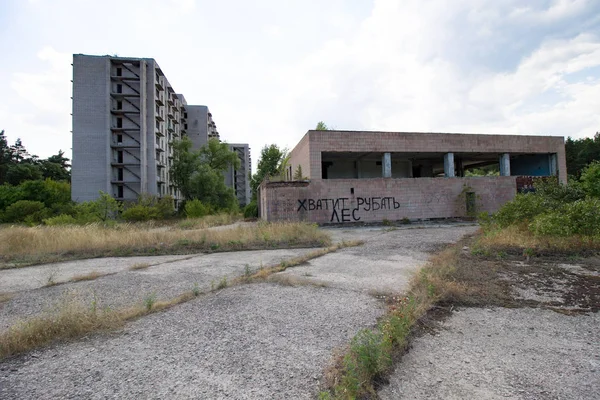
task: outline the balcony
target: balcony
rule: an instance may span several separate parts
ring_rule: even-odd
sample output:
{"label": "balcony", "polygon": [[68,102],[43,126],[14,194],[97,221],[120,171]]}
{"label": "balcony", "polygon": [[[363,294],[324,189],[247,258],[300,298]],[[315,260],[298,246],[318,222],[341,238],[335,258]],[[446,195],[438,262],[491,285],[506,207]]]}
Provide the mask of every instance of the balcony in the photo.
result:
{"label": "balcony", "polygon": [[163,97],[162,95],[156,97],[156,104],[160,106],[164,106]]}
{"label": "balcony", "polygon": [[168,125],[168,128],[167,128],[169,132],[173,132],[175,131],[174,127],[170,122]]}
{"label": "balcony", "polygon": [[156,120],[161,121],[161,122],[164,121],[163,112],[161,111],[160,113],[156,113]]}
{"label": "balcony", "polygon": [[111,143],[111,147],[116,148],[123,148],[121,149],[130,148],[136,148],[136,149],[140,147],[140,145],[135,143],[128,143],[112,141]]}
{"label": "balcony", "polygon": [[155,85],[156,89],[161,90],[159,91],[163,91],[164,89],[164,88],[163,84],[161,80],[155,80]]}
{"label": "balcony", "polygon": [[155,132],[157,136],[164,137],[164,133],[159,129],[156,129],[156,132]]}
{"label": "balcony", "polygon": [[127,109],[129,110],[122,109],[118,109],[115,107],[111,109],[111,113],[116,115],[133,114],[140,114],[140,110],[136,109]]}

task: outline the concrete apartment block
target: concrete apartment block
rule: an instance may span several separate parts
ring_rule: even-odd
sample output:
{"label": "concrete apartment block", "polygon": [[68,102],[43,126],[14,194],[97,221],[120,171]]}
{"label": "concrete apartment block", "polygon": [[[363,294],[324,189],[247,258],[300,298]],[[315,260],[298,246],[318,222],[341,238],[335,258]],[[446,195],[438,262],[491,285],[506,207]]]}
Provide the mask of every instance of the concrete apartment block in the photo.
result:
{"label": "concrete apartment block", "polygon": [[[493,212],[515,196],[521,177],[556,176],[565,184],[567,177],[564,141],[563,137],[537,136],[390,132],[323,131],[308,131],[292,151],[286,175],[288,182],[263,182],[260,188],[259,207],[261,218],[272,221],[287,220],[303,220],[321,223],[370,222],[408,218],[418,219],[459,217],[482,211]],[[469,171],[491,166],[496,167],[498,176],[469,177]],[[299,165],[307,181],[293,182],[292,178]]]}
{"label": "concrete apartment block", "polygon": [[193,142],[193,148],[198,149],[205,145],[209,139],[213,138],[220,139],[220,137],[210,111],[207,106],[199,105],[188,105],[186,108],[186,121],[185,125],[188,137]]}
{"label": "concrete apartment block", "polygon": [[173,150],[170,144],[186,135],[190,137],[196,151],[211,138],[219,139],[219,134],[210,112],[206,106],[187,105],[184,95],[177,94],[154,59],[74,54],[73,59],[73,135],[72,200],[79,202],[97,199],[101,190],[121,201],[135,201],[142,193],[160,197],[170,195],[178,202],[183,200],[180,192],[170,177],[169,170],[173,163]]}
{"label": "concrete apartment block", "polygon": [[231,167],[225,172],[225,182],[228,187],[234,188],[236,196],[241,207],[242,207],[250,203],[251,199],[250,177],[251,171],[251,162],[250,149],[248,144],[229,144],[229,149],[237,154],[240,161],[240,168],[238,169]]}

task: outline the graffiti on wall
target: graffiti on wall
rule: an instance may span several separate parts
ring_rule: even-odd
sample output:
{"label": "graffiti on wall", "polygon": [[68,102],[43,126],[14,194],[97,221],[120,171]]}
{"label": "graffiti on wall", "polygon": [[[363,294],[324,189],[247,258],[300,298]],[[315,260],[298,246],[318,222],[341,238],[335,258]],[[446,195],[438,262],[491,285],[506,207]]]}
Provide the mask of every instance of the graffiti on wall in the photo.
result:
{"label": "graffiti on wall", "polygon": [[312,211],[330,211],[330,222],[352,222],[361,220],[360,212],[373,212],[381,210],[390,210],[399,209],[402,205],[393,197],[357,197],[354,206],[349,198],[326,199],[298,199],[298,205],[297,212]]}

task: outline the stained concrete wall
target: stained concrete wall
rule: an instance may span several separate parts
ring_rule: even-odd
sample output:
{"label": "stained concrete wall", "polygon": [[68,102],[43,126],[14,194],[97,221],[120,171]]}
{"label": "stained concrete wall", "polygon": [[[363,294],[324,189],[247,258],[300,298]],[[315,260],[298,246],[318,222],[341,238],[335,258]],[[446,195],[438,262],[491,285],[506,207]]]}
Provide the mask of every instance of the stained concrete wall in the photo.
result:
{"label": "stained concrete wall", "polygon": [[[328,131],[308,131],[300,142],[292,152],[292,157],[290,161],[294,169],[300,163],[305,174],[313,180],[322,179],[322,152],[353,152],[430,153],[491,153],[500,154],[504,153],[521,154],[557,154],[558,175],[561,182],[566,183],[567,179],[564,137],[509,135],[461,134],[405,132]],[[310,164],[309,169],[304,167],[307,160]]]}
{"label": "stained concrete wall", "polygon": [[476,197],[476,212],[494,212],[503,204],[513,199],[516,193],[516,177],[502,177],[439,178],[391,179],[387,178],[365,179],[339,179],[317,180],[309,182],[264,182],[260,188],[261,218],[271,221],[307,221],[319,223],[378,222],[386,219],[392,221],[404,218],[417,219],[462,217],[467,215],[465,192],[474,192]]}

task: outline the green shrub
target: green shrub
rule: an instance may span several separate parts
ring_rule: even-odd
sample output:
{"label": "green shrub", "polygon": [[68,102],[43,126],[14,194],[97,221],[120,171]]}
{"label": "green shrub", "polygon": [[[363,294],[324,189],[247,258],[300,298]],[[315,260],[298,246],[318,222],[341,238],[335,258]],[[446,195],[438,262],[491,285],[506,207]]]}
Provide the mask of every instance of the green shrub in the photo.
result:
{"label": "green shrub", "polygon": [[160,218],[158,210],[154,207],[143,205],[133,205],[122,212],[121,216],[123,220],[131,222],[139,222],[151,220]]}
{"label": "green shrub", "polygon": [[245,206],[243,211],[244,217],[245,218],[257,218],[258,216],[258,205],[256,200],[252,200],[249,204]]}
{"label": "green shrub", "polygon": [[600,235],[600,199],[593,198],[589,198],[585,200],[579,200],[565,205],[562,209],[549,212],[536,217],[529,227],[532,232],[537,235],[550,236],[563,236],[578,235],[591,236]]}
{"label": "green shrub", "polygon": [[198,218],[203,217],[211,213],[211,207],[207,204],[203,204],[199,199],[194,199],[186,202],[184,207],[186,216],[189,218]]}
{"label": "green shrub", "polygon": [[600,161],[592,161],[583,171],[581,177],[581,184],[585,193],[589,196],[600,198]]}
{"label": "green shrub", "polygon": [[4,222],[22,222],[33,223],[40,222],[47,215],[47,210],[42,202],[26,200],[20,200],[7,207],[3,215]]}
{"label": "green shrub", "polygon": [[543,201],[542,197],[532,193],[525,194],[517,194],[515,199],[505,204],[494,214],[493,219],[500,227],[506,227],[512,225],[517,225],[530,222],[537,216],[547,211]]}
{"label": "green shrub", "polygon": [[542,236],[569,236],[571,233],[569,217],[565,214],[560,212],[552,212],[544,214],[536,216],[529,226],[529,228],[534,234]]}
{"label": "green shrub", "polygon": [[77,220],[72,216],[67,214],[60,214],[60,215],[53,217],[44,219],[43,222],[46,225],[51,226],[60,225],[77,224]]}
{"label": "green shrub", "polygon": [[546,177],[542,178],[538,178],[534,181],[535,195],[542,198],[546,207],[553,207],[560,206],[564,204],[580,200],[585,198],[585,192],[581,185],[576,181],[571,181],[568,185],[560,184],[556,177]]}

